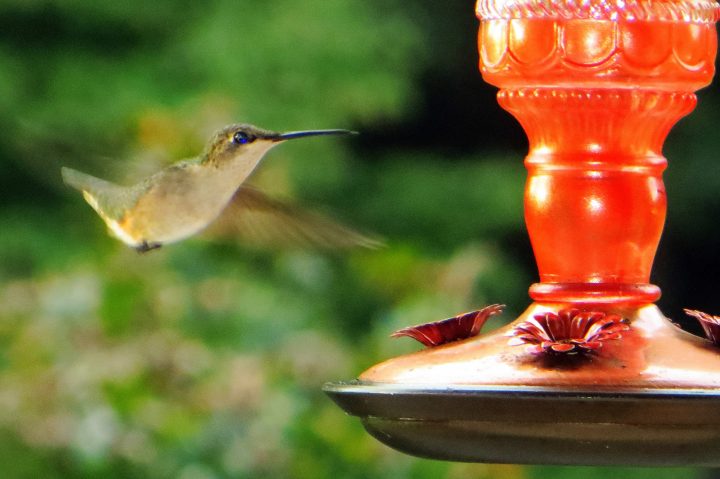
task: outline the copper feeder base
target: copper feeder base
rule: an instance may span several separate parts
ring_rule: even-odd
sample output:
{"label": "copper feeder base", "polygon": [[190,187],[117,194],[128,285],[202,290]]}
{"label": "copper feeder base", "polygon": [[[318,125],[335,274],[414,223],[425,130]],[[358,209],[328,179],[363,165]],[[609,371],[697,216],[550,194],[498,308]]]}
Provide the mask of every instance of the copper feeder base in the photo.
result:
{"label": "copper feeder base", "polygon": [[[360,417],[366,429],[380,441],[400,451],[423,457],[457,461],[581,465],[720,466],[720,353],[708,342],[687,333],[672,325],[653,304],[632,310],[616,310],[631,320],[632,329],[623,339],[606,344],[598,355],[571,363],[546,362],[527,355],[522,347],[508,346],[506,334],[513,324],[488,335],[392,359],[367,370],[357,382],[325,384],[324,390],[349,414]],[[555,306],[533,304],[517,321]]]}

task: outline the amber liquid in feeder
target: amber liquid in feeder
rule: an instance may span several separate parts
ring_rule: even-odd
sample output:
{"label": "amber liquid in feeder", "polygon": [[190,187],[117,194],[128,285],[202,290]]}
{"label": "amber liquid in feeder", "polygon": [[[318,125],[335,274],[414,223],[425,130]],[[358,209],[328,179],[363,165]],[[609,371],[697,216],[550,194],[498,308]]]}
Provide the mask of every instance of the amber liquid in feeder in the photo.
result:
{"label": "amber liquid in feeder", "polygon": [[483,20],[479,36],[480,68],[486,81],[500,87],[498,102],[518,119],[529,137],[530,149],[525,162],[528,172],[525,196],[525,219],[540,273],[540,283],[532,286],[529,293],[534,300],[545,302],[601,303],[638,305],[658,300],[660,289],[649,283],[651,268],[666,217],[666,194],[661,175],[668,164],[661,151],[665,137],[675,122],[693,109],[696,101],[693,91],[711,82],[717,40],[713,23],[598,19],[516,18]]}

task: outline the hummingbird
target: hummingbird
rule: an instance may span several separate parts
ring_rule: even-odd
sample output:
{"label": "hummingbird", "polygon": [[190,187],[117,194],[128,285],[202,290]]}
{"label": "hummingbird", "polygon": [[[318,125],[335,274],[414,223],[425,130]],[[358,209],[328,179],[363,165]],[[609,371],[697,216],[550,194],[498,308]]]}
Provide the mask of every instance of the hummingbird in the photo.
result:
{"label": "hummingbird", "polygon": [[229,222],[219,226],[219,230],[242,230],[251,235],[260,223],[255,217],[273,218],[281,223],[280,235],[296,235],[305,240],[328,246],[335,244],[373,246],[374,241],[319,214],[303,211],[268,197],[244,183],[268,151],[275,146],[288,140],[323,135],[347,135],[356,133],[345,129],[312,130],[278,133],[247,124],[234,124],[225,127],[215,133],[200,156],[175,163],[131,186],[123,186],[63,166],[61,173],[65,183],[81,192],[89,205],[99,214],[113,236],[140,252],[146,252],[190,237],[205,229],[221,216],[229,216]]}

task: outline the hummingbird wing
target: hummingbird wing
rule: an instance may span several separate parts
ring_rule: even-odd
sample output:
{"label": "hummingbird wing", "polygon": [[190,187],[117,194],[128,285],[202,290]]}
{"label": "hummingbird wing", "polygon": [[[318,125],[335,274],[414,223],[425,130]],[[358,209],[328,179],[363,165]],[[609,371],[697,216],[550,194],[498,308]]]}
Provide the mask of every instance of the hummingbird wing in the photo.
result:
{"label": "hummingbird wing", "polygon": [[357,247],[377,248],[382,245],[381,241],[358,232],[322,214],[304,209],[270,197],[255,188],[244,186],[238,189],[221,215],[208,229],[209,234],[216,237],[238,237],[242,242],[262,246],[299,247],[326,249],[343,249]]}

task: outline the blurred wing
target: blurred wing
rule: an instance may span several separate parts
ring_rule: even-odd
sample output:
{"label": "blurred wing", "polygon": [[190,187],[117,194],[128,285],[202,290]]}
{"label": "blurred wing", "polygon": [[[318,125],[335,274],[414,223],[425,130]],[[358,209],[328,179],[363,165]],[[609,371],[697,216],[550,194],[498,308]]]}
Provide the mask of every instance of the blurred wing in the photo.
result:
{"label": "blurred wing", "polygon": [[303,209],[269,197],[260,191],[246,186],[239,188],[221,215],[207,230],[209,235],[215,237],[237,238],[243,242],[260,246],[317,248],[322,249],[343,249],[357,247],[375,248],[381,246],[381,241],[362,234],[319,213]]}

